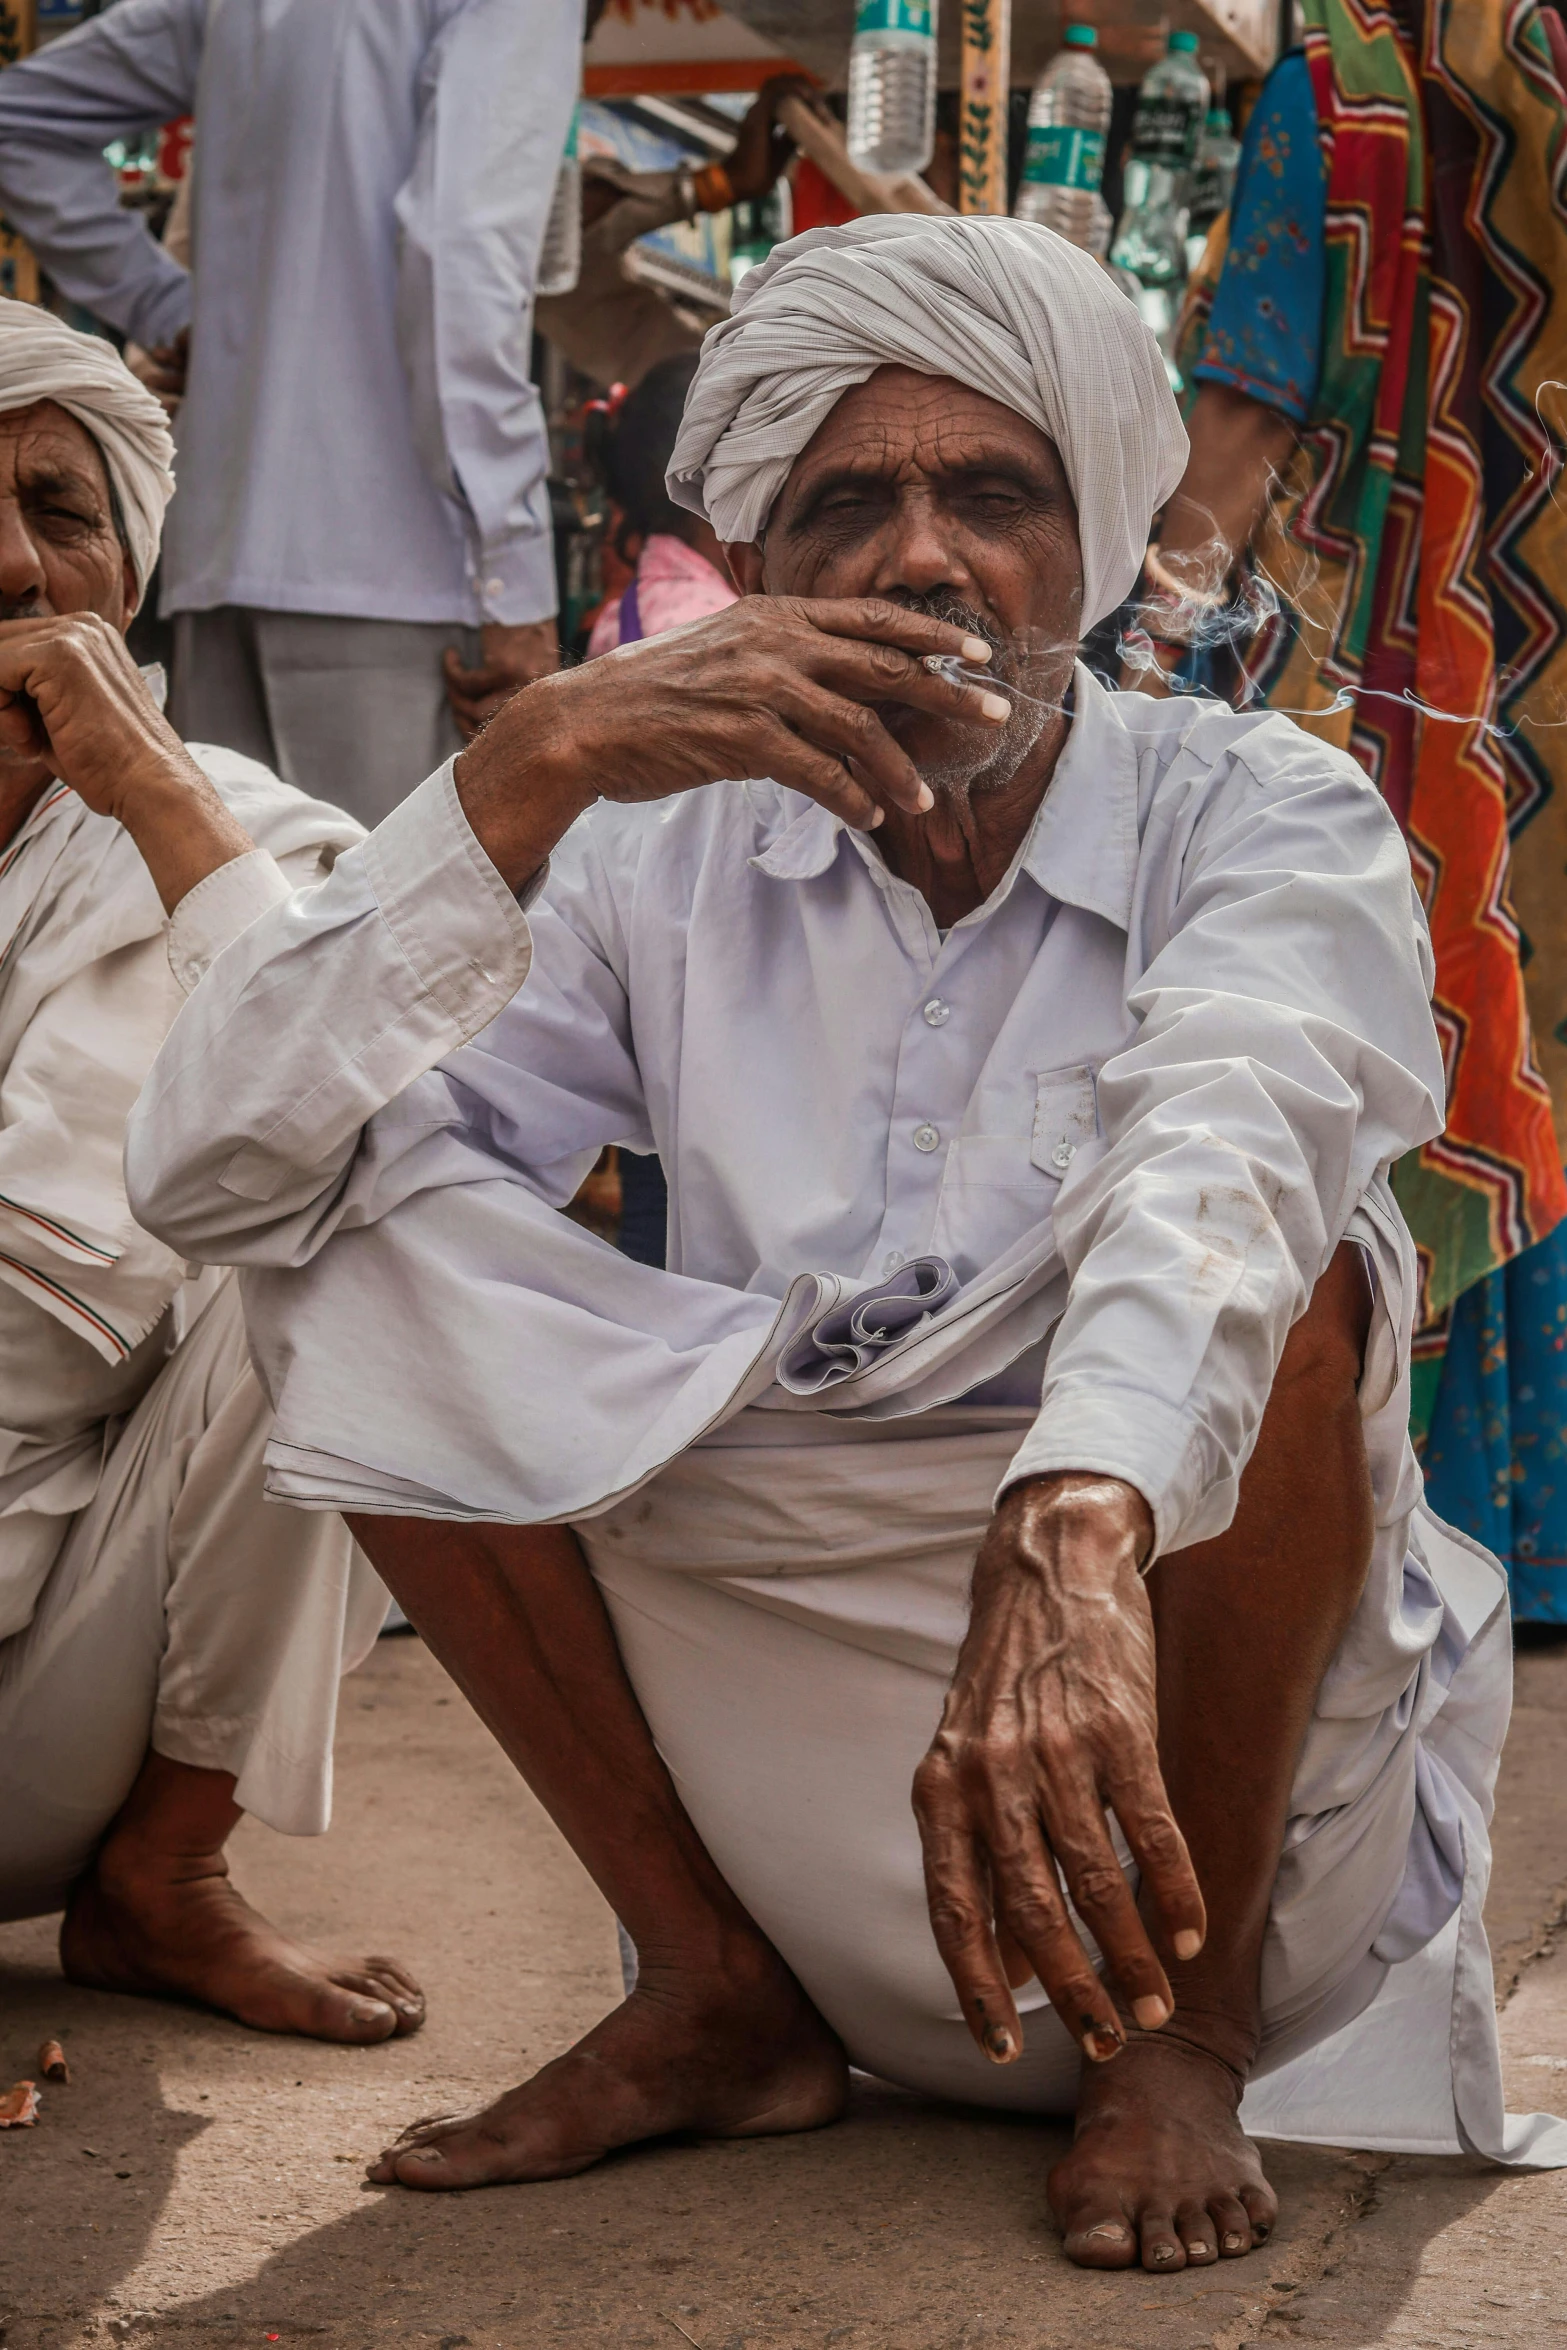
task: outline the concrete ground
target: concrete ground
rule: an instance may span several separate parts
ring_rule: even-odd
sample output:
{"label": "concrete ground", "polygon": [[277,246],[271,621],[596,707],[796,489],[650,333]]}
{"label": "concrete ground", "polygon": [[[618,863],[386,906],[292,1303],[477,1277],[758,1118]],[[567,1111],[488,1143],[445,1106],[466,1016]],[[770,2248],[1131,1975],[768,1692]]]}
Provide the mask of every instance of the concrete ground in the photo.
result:
{"label": "concrete ground", "polygon": [[[559,2184],[435,2198],[364,2187],[362,2162],[413,2115],[460,2106],[543,2062],[601,2014],[619,1991],[612,1922],[595,1891],[418,1642],[394,1640],[344,1688],[336,1826],[325,1840],[293,1843],[247,1823],[236,1840],[239,1881],[289,1930],[343,1948],[391,1950],[413,1961],[431,1996],[431,2022],[418,2038],[363,2052],[264,2038],[196,2011],[73,1990],[58,1977],[50,1920],[0,1929],[0,2087],[28,2071],[46,2033],[67,2043],[73,2085],[47,2091],[39,2126],[0,2134],[0,2342],[25,2350],[146,2337],[178,2349],[320,2340],[324,2350],[430,2343],[438,2350],[647,2345],[647,2350],[969,2350],[1230,2350],[1295,2342],[1404,2350],[1567,2350],[1567,2175],[1504,2175],[1478,2164],[1275,2147],[1269,2162],[1286,2214],[1275,2241],[1243,2263],[1174,2277],[1085,2276],[1062,2261],[1041,2192],[1061,2131],[949,2110],[864,2083],[843,2126],[815,2136],[738,2144],[665,2144]],[[1518,1710],[1503,1772],[1492,1917],[1514,2109],[1567,2108],[1567,1933],[1552,1946],[1567,1904],[1567,1643],[1520,1657]]]}

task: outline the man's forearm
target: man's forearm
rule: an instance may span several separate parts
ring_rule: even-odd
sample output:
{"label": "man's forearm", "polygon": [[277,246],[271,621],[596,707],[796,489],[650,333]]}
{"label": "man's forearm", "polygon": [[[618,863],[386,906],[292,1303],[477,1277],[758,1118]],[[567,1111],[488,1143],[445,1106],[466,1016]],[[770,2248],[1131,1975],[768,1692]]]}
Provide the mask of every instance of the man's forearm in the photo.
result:
{"label": "man's forearm", "polygon": [[1218,592],[1262,518],[1275,483],[1290,461],[1296,442],[1296,428],[1289,418],[1226,385],[1202,383],[1188,420],[1191,454],[1182,482],[1167,503],[1160,527],[1159,553],[1165,566],[1199,592]]}
{"label": "man's forearm", "polygon": [[144,780],[114,811],[140,852],[166,911],[172,913],[186,895],[213,872],[253,850],[254,844],[195,762],[185,759],[182,769],[172,758],[165,773]]}
{"label": "man's forearm", "polygon": [[543,867],[559,840],[599,795],[596,786],[583,782],[583,759],[574,751],[569,724],[564,723],[559,688],[567,679],[540,679],[512,698],[456,762],[453,773],[459,803],[477,840],[510,888],[518,891]]}

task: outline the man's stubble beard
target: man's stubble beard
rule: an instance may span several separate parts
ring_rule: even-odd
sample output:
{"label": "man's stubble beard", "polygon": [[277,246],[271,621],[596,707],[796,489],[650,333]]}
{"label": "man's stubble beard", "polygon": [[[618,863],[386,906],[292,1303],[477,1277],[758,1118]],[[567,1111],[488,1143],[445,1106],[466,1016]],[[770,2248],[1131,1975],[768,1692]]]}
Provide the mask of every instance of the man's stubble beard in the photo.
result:
{"label": "man's stubble beard", "polygon": [[963,725],[962,734],[972,738],[973,746],[947,759],[916,762],[922,779],[937,795],[961,803],[1008,786],[1029,758],[1058,708],[1037,662],[1023,658],[996,622],[951,594],[937,593],[896,597],[904,608],[924,614],[983,638],[993,650],[985,675],[1005,687],[1013,687],[1011,716],[999,733]]}

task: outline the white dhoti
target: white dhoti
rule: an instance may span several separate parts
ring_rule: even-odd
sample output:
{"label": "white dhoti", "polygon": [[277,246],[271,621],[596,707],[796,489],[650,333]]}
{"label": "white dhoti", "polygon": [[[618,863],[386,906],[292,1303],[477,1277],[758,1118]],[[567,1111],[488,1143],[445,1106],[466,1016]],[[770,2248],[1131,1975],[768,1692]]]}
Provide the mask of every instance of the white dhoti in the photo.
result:
{"label": "white dhoti", "polygon": [[387,1608],[384,1588],[336,1516],[301,1512],[263,1499],[263,1455],[273,1416],[249,1361],[235,1281],[227,1278],[118,1434],[92,1501],[77,1514],[26,1627],[0,1644],[0,1919],[38,1915],[59,1908],[130,1789],[150,1747],[173,1760],[233,1774],[241,1807],[286,1834],[321,1833],[330,1818],[332,1751],[339,1677],[369,1653]]}
{"label": "white dhoti", "polygon": [[[973,1558],[1029,1412],[963,1407],[875,1425],[751,1408],[684,1453],[634,1495],[577,1526],[654,1737],[712,1858],[843,2040],[853,2063],[915,2091],[985,2105],[1063,2115],[1075,2105],[1079,2052],[1035,1983],[1018,1995],[1026,2051],[1005,2069],[988,2064],[972,2042],[930,1931],[910,1784],[935,1727],[966,1624]],[[1263,2045],[1242,2118],[1262,2135],[1430,2152],[1478,2151],[1506,2162],[1567,2162],[1567,2124],[1504,2114],[1490,1961],[1481,1919],[1490,1861],[1487,1822],[1510,1701],[1511,1655],[1505,1579],[1495,1560],[1426,1512],[1407,1439],[1407,1241],[1362,1210],[1351,1225],[1377,1275],[1378,1304],[1361,1399],[1377,1514],[1373,1561],[1360,1606],[1324,1682],[1298,1767],[1262,1963]]]}

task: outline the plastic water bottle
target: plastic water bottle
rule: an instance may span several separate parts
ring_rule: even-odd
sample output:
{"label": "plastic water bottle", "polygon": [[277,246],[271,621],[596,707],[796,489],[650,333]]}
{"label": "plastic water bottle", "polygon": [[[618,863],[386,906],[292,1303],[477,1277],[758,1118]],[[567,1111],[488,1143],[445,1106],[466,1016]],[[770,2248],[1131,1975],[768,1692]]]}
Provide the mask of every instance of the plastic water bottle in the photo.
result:
{"label": "plastic water bottle", "polygon": [[849,67],[847,145],[851,160],[863,170],[894,177],[924,171],[934,152],[937,0],[857,0]]}
{"label": "plastic water bottle", "polygon": [[1188,273],[1197,267],[1213,223],[1231,204],[1241,153],[1241,142],[1234,136],[1230,115],[1222,105],[1209,110],[1193,176],[1188,217],[1187,248]]}
{"label": "plastic water bottle", "polygon": [[1209,103],[1209,85],[1196,60],[1197,36],[1187,30],[1171,32],[1167,54],[1147,74],[1140,89],[1125,177],[1125,204],[1109,254],[1112,263],[1128,270],[1144,287],[1163,291],[1180,288],[1186,273],[1185,239],[1192,180]]}
{"label": "plastic water bottle", "polygon": [[1068,25],[1064,46],[1038,80],[1029,106],[1027,147],[1014,217],[1047,226],[1078,246],[1093,252],[1107,215],[1099,192],[1113,101],[1111,81],[1095,55],[1096,33],[1090,25]]}
{"label": "plastic water bottle", "polygon": [[581,177],[577,151],[578,116],[574,109],[542,242],[535,292],[541,296],[562,295],[575,289],[580,275],[582,230]]}

